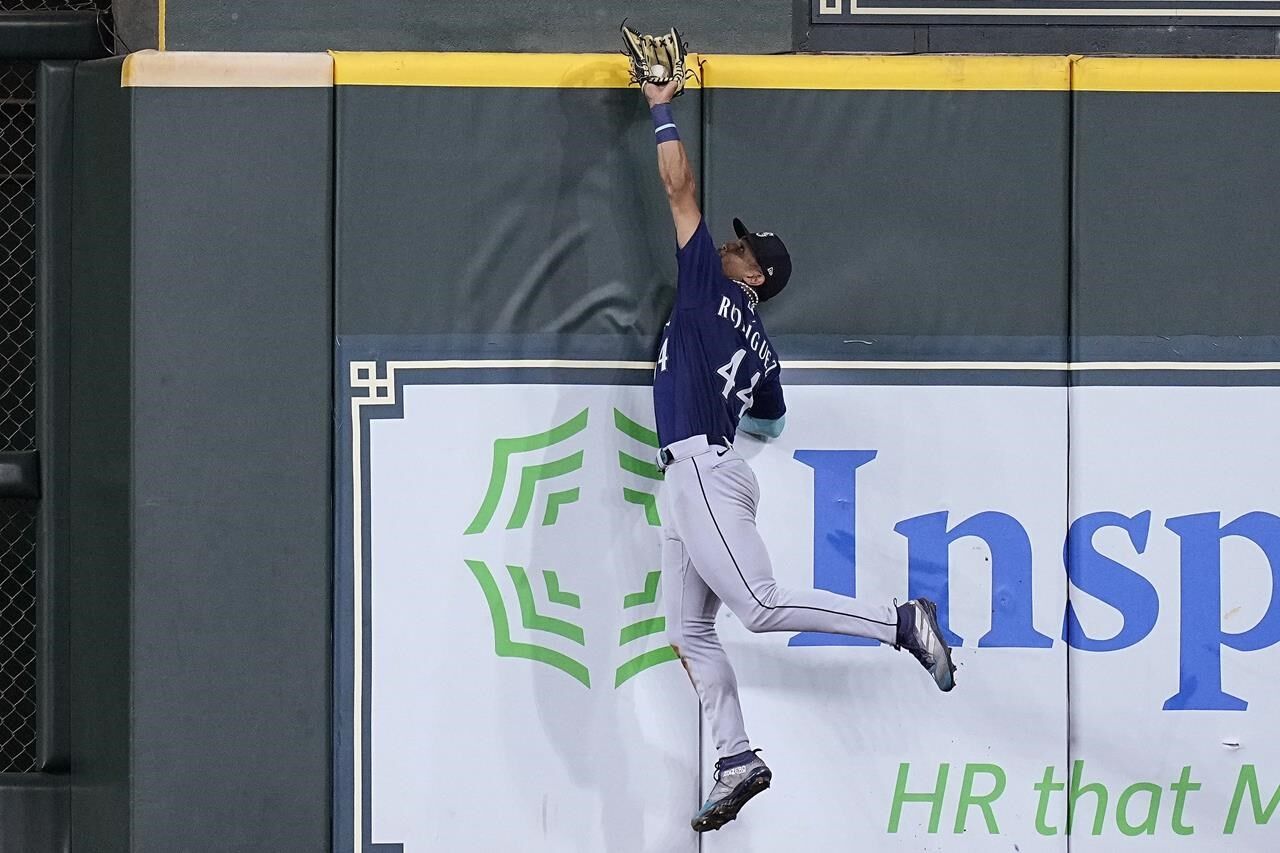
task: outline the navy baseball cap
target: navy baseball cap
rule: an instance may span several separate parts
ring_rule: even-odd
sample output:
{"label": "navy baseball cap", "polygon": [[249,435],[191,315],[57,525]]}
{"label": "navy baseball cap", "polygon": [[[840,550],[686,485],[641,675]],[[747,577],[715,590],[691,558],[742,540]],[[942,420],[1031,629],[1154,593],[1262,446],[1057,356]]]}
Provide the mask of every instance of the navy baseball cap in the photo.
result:
{"label": "navy baseball cap", "polygon": [[790,256],[783,242],[773,232],[750,232],[739,219],[733,218],[733,224],[736,235],[750,247],[765,277],[765,282],[756,289],[760,301],[764,302],[781,292],[788,282],[792,269]]}

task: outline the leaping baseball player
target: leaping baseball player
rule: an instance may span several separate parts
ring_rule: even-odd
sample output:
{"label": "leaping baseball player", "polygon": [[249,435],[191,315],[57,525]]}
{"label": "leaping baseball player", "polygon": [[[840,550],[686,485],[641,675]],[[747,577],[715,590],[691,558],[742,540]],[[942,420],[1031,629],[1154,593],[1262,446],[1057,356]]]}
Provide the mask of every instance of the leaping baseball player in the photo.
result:
{"label": "leaping baseball player", "polygon": [[695,687],[718,753],[710,796],[690,822],[696,832],[718,829],[735,818],[746,802],[769,786],[773,774],[752,747],[745,728],[734,671],[716,633],[715,618],[724,603],[751,632],[825,632],[872,638],[912,653],[944,692],[954,687],[954,666],[937,622],[935,603],[923,598],[901,604],[872,604],[823,590],[782,588],[775,582],[768,552],[755,524],[760,488],[751,467],[732,445],[738,429],[763,438],[777,437],[783,430],[786,414],[778,360],[757,307],[782,292],[791,274],[791,259],[781,239],[769,232],[752,232],[734,218],[735,239],[716,248],[697,204],[694,177],[669,106],[682,80],[641,84],[653,118],[658,167],[675,225],[678,267],[677,295],[657,353],[653,390],[661,467],[666,473],[660,493],[663,523],[662,573],[668,636]]}

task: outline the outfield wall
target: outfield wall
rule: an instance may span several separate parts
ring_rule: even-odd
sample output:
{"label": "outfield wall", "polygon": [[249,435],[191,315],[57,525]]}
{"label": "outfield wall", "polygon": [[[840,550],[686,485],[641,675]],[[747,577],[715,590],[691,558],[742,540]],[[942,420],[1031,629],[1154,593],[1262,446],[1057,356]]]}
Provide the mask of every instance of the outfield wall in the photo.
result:
{"label": "outfield wall", "polygon": [[[733,825],[701,841],[686,829],[713,761],[689,684],[664,643],[658,561],[661,504],[647,391],[655,342],[675,292],[671,224],[653,161],[647,112],[617,55],[334,54],[329,75],[300,71],[317,57],[146,54],[81,72],[127,80],[110,117],[86,114],[77,135],[123,121],[128,167],[76,161],[89,183],[105,168],[129,191],[76,195],[77,228],[112,220],[130,249],[103,271],[77,265],[72,291],[117,307],[130,348],[84,350],[78,376],[104,370],[129,399],[89,383],[72,401],[72,419],[115,404],[129,420],[117,537],[95,522],[70,550],[108,562],[134,593],[85,605],[121,645],[103,703],[130,749],[94,765],[116,781],[137,850],[191,836],[174,815],[197,812],[221,823],[215,849],[254,844],[257,820],[221,821],[272,802],[274,849],[405,849],[687,850],[843,849],[853,837],[880,850],[1051,850],[1076,849],[1270,850],[1280,833],[1264,809],[1280,781],[1280,755],[1268,731],[1280,697],[1265,678],[1280,639],[1280,494],[1270,425],[1280,410],[1280,296],[1270,280],[1278,221],[1271,111],[1280,92],[1280,63],[1264,60],[1157,60],[1050,57],[698,57],[699,80],[675,106],[713,234],[727,237],[732,216],[785,237],[796,261],[792,287],[762,313],[788,373],[789,432],[769,446],[742,440],[765,494],[760,522],[780,581],[876,598],[937,597],[960,664],[956,693],[941,696],[906,657],[824,636],[752,636],[726,616],[721,630],[741,680],[749,730],[776,772],[776,786]],[[96,457],[110,434],[84,433],[82,456]],[[175,782],[208,755],[207,784]],[[73,689],[88,691],[105,673],[85,666]],[[269,742],[273,772],[245,773]],[[106,815],[86,798],[81,827]]]}
{"label": "outfield wall", "polygon": [[69,841],[74,850],[317,850],[329,844],[329,642],[332,506],[330,497],[332,114],[330,63],[325,55],[233,63],[153,56],[148,70],[134,58],[85,63],[77,67],[68,409],[70,494],[68,550],[72,739]]}

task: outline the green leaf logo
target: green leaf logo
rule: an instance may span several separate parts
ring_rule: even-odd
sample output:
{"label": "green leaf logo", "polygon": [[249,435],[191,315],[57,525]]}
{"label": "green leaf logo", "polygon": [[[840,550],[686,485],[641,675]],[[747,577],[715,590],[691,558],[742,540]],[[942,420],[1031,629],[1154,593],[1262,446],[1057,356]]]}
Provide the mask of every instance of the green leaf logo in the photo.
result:
{"label": "green leaf logo", "polygon": [[[665,644],[660,647],[640,654],[624,662],[615,672],[615,689],[631,678],[649,668],[677,658],[675,651],[670,645]],[[664,632],[666,628],[665,617],[659,616],[641,619],[622,628],[620,632],[619,643],[620,648],[648,636]],[[655,604],[661,576],[661,571],[653,571],[647,574],[643,590],[625,596],[623,602],[624,610]]]}
{"label": "green leaf logo", "polygon": [[[517,454],[540,450],[562,442],[585,429],[588,419],[588,408],[562,424],[544,432],[524,437],[501,438],[494,441],[492,468],[489,483],[481,507],[464,533],[470,535],[484,532],[492,521],[504,489],[512,458]],[[506,526],[508,530],[520,529],[527,522],[538,482],[555,478],[579,470],[583,463],[583,450],[553,461],[524,466],[520,473],[516,502]],[[578,501],[579,489],[574,487],[548,494],[542,525],[556,524],[562,506]]]}
{"label": "green leaf logo", "polygon": [[[587,667],[573,658],[549,647],[512,640],[507,611],[500,590],[486,562],[475,560],[464,560],[482,589],[491,619],[496,653],[499,657],[522,658],[546,664],[564,672],[589,688],[590,677]],[[507,569],[516,588],[523,628],[533,631],[551,633],[584,646],[585,638],[581,627],[564,620],[538,613],[524,568],[508,564]],[[579,605],[578,596],[561,592],[554,572],[543,572],[549,601],[577,609]]]}
{"label": "green leaf logo", "polygon": [[[541,572],[546,604],[540,611],[527,568],[506,563],[516,601],[505,600],[498,581],[486,561],[469,559],[464,561],[483,592],[491,623],[495,652],[499,657],[531,660],[558,669],[588,688],[592,685],[589,670],[571,644],[586,648],[585,625],[596,625],[582,610],[581,596],[561,588],[559,574],[548,569]],[[490,475],[482,503],[463,535],[472,536],[494,530],[520,530],[529,524],[540,482],[558,480],[583,469],[584,451],[539,454],[532,462],[522,463],[520,455],[549,449],[582,433],[588,425],[588,408],[547,431],[525,436],[501,438],[494,440]],[[622,599],[623,623],[618,636],[619,658],[626,658],[614,671],[615,689],[649,668],[678,658],[674,650],[666,643],[645,652],[641,649],[654,643],[640,641],[666,632],[666,618],[655,614],[662,572],[653,570],[645,575],[642,589],[626,594]],[[612,422],[626,449],[617,450],[623,500],[642,507],[648,526],[661,526],[654,488],[664,476],[652,459],[659,442],[657,434],[614,407]],[[563,507],[580,502],[579,485],[547,491],[541,518],[542,526],[553,526],[560,520]],[[503,526],[494,522],[509,480],[516,488],[510,516]],[[575,515],[567,533],[573,534],[592,522],[590,511],[607,509],[601,505]],[[511,618],[518,607],[521,636],[530,641],[514,640]],[[622,570],[627,561],[618,561],[616,570]]]}
{"label": "green leaf logo", "polygon": [[[659,445],[659,440],[656,432],[641,425],[627,416],[621,410],[613,409],[615,427],[619,432],[647,448],[650,459]],[[661,525],[655,494],[647,490],[623,486],[623,501],[641,506],[644,510],[647,523],[656,527]],[[620,467],[627,472],[650,481],[660,481],[664,477],[655,462],[644,460],[621,450],[618,453]],[[652,488],[651,484],[645,488]]]}

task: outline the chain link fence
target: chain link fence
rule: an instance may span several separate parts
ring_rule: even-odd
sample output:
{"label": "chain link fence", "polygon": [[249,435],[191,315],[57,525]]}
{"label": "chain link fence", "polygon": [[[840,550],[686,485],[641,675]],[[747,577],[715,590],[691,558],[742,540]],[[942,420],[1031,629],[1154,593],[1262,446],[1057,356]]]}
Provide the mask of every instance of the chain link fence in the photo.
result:
{"label": "chain link fence", "polygon": [[107,4],[98,0],[0,0],[0,12],[41,11],[64,11],[93,10],[99,8],[104,8]]}
{"label": "chain link fence", "polygon": [[[36,449],[36,331],[34,139],[35,135],[34,64],[0,62],[0,451],[28,451]],[[0,499],[0,772],[26,772],[36,769],[36,586],[36,510],[33,502]]]}
{"label": "chain link fence", "polygon": [[[37,450],[37,304],[35,240],[35,64],[0,60],[0,451],[28,451]],[[0,499],[0,772],[29,772],[38,769],[37,730],[37,572],[38,520],[36,502]],[[96,11],[105,53],[110,53],[113,35],[110,0],[0,0],[0,13]]]}

